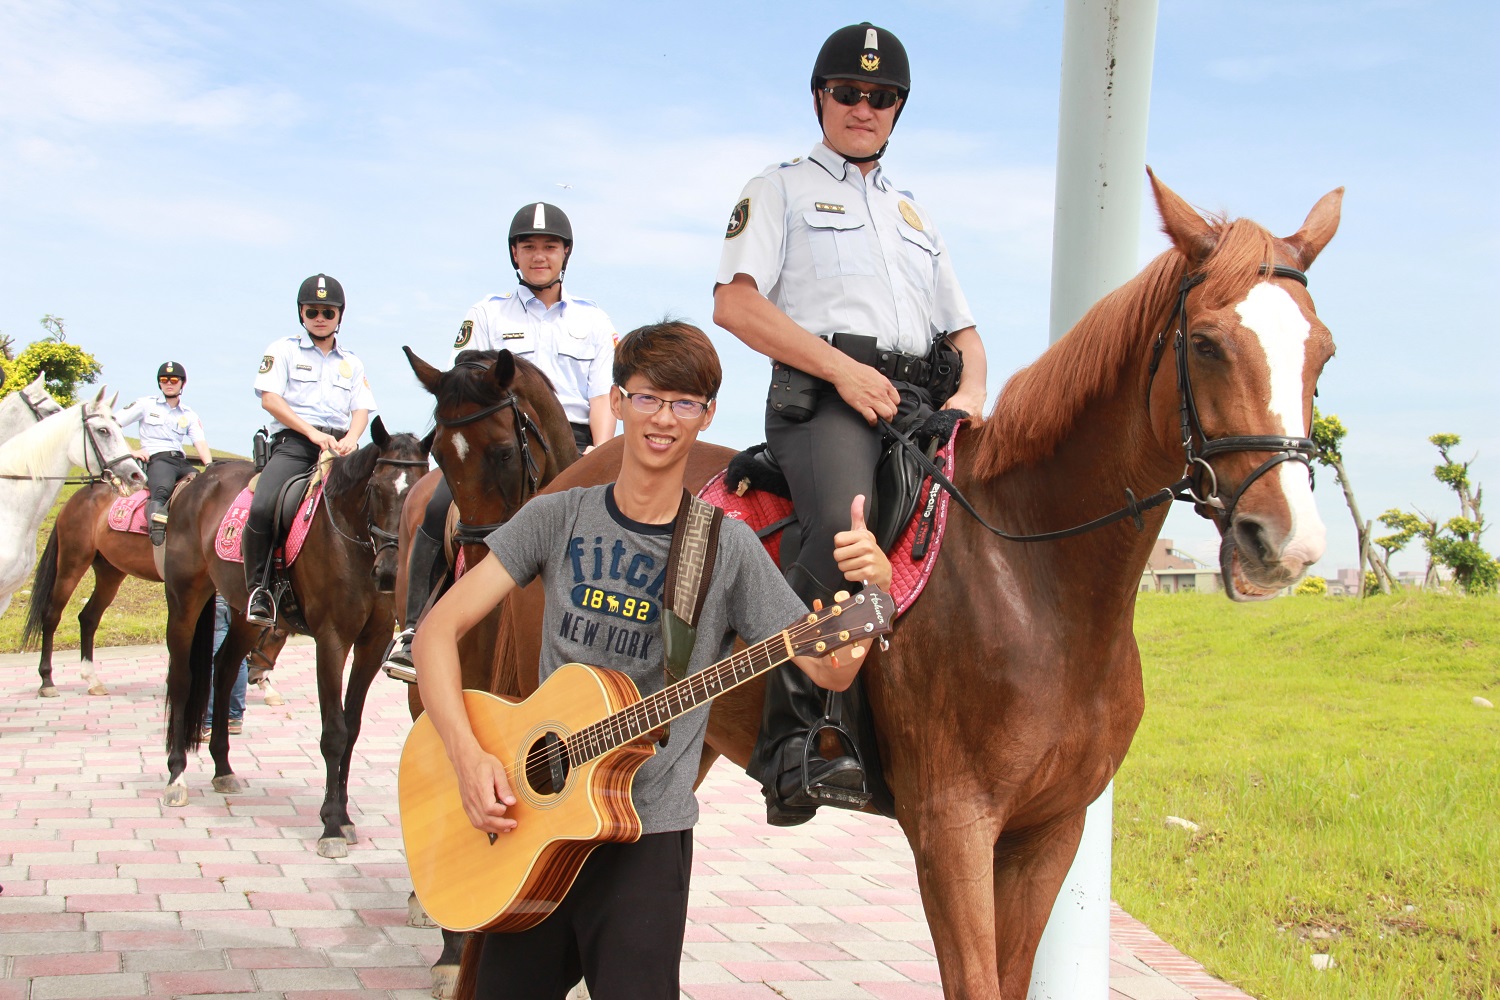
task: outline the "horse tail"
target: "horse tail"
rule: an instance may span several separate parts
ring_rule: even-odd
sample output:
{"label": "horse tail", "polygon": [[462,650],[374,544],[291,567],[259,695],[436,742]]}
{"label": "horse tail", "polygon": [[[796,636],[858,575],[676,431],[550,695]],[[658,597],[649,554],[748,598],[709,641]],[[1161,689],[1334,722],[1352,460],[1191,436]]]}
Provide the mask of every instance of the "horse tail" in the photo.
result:
{"label": "horse tail", "polygon": [[[186,728],[185,743],[188,749],[196,750],[201,744],[203,728],[213,690],[215,601],[212,596],[205,604],[199,616],[190,649],[189,666],[191,681],[184,719]],[[167,747],[170,752],[174,734],[172,730],[173,708],[169,684],[167,703]]]}
{"label": "horse tail", "polygon": [[32,648],[35,641],[41,637],[45,630],[45,621],[51,603],[53,590],[56,582],[59,557],[58,527],[54,524],[46,546],[37,564],[22,637],[22,646],[26,649]]}

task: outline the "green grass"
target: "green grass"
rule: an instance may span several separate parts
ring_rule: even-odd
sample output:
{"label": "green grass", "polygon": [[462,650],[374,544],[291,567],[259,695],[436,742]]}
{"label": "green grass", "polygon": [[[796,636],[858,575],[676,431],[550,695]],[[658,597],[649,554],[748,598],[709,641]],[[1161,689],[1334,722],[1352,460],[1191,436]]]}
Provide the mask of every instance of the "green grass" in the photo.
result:
{"label": "green grass", "polygon": [[[1261,998],[1500,998],[1500,713],[1473,705],[1475,694],[1500,703],[1500,601],[1425,595],[1352,601],[1307,597],[1237,607],[1211,595],[1148,595],[1140,601],[1135,624],[1144,662],[1147,711],[1116,785],[1114,897],[1161,936],[1220,976]],[[1163,826],[1167,814],[1199,823],[1196,835]],[[1308,956],[1331,953],[1337,968],[1319,973]]]}

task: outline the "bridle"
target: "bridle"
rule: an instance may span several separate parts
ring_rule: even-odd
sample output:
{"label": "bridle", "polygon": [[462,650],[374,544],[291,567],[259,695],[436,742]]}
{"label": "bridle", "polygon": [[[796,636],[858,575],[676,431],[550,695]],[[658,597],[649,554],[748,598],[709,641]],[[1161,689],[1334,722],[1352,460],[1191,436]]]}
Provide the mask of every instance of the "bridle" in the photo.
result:
{"label": "bridle", "polygon": [[[534,436],[539,444],[543,454],[550,457],[550,446],[531,417],[522,409],[518,395],[512,390],[497,402],[460,417],[435,417],[438,426],[449,428],[467,426],[508,408],[513,414],[515,435],[525,476],[522,495],[510,509],[514,511],[541,488],[541,466],[529,445],[529,439]],[[459,520],[455,526],[454,545],[479,544],[502,523],[471,525]],[[454,367],[469,367],[488,372],[491,365],[476,361],[462,361]]]}
{"label": "bridle", "polygon": [[[105,414],[97,412],[91,415],[88,412],[88,405],[83,405],[79,410],[82,423],[84,469],[87,482],[103,482],[109,485],[122,496],[127,494],[123,481],[115,470],[116,466],[126,462],[133,462],[135,457],[127,450],[112,461],[106,459],[101,446],[94,435],[90,433],[92,421],[103,421],[107,419]],[[98,462],[98,473],[89,467],[89,457],[91,453]]]}
{"label": "bridle", "polygon": [[[1181,280],[1176,304],[1153,344],[1145,397],[1149,408],[1151,388],[1169,333],[1173,335],[1180,409],[1181,440],[1186,461],[1182,478],[1138,501],[1130,488],[1125,490],[1127,502],[1122,508],[1085,523],[1056,531],[1016,536],[988,523],[914,441],[881,418],[877,425],[907,448],[920,468],[988,531],[1011,542],[1029,543],[1058,540],[1086,533],[1129,517],[1139,532],[1145,529],[1144,512],[1173,500],[1192,503],[1199,514],[1216,522],[1222,534],[1232,521],[1235,507],[1249,486],[1273,467],[1290,460],[1306,465],[1312,478],[1312,461],[1320,449],[1311,438],[1273,435],[1242,435],[1211,439],[1204,433],[1195,402],[1188,370],[1186,337],[1188,293],[1205,279],[1205,274],[1187,274]],[[1227,503],[1219,496],[1217,478],[1207,459],[1214,455],[1242,451],[1272,452],[1271,456],[1252,472],[1231,495]],[[1305,272],[1285,265],[1260,265],[1259,273],[1295,280],[1306,286]],[[1202,481],[1206,473],[1211,486],[1204,492]]]}
{"label": "bridle", "polygon": [[[385,549],[398,547],[398,534],[386,531],[368,517],[370,505],[370,493],[374,483],[367,483],[363,505],[367,514],[366,530],[372,539],[368,541],[352,536],[341,529],[333,515],[331,499],[325,498],[324,506],[327,510],[327,515],[331,528],[342,538],[372,553],[372,560],[377,560]],[[428,459],[403,459],[379,457],[375,461],[376,466],[382,464],[400,467],[419,467],[425,471],[429,466]]]}

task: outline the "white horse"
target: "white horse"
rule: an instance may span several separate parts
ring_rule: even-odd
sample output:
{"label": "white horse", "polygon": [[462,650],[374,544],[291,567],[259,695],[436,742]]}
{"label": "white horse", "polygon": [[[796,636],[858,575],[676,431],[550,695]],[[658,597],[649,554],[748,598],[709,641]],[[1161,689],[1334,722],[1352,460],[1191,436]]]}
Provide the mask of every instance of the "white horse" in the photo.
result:
{"label": "white horse", "polygon": [[7,441],[22,431],[51,415],[60,412],[62,408],[46,391],[44,377],[40,376],[34,381],[0,400],[0,442]]}
{"label": "white horse", "polygon": [[135,488],[145,485],[144,472],[136,461],[112,412],[113,400],[106,402],[102,388],[94,401],[80,403],[52,415],[0,445],[0,615],[8,608],[12,595],[31,578],[36,556],[36,542],[39,528],[73,467],[82,467],[88,476],[107,476]]}

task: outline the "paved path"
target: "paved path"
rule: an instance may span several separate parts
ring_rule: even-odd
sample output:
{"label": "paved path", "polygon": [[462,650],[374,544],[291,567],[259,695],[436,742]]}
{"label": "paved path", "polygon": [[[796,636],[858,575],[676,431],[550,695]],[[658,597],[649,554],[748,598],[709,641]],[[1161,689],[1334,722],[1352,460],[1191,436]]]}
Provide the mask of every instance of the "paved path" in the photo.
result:
{"label": "paved path", "polygon": [[[89,697],[64,653],[56,673],[62,698],[37,699],[34,655],[0,655],[0,1000],[233,995],[240,1000],[415,1000],[427,997],[438,932],[406,927],[407,881],[394,798],[396,764],[409,723],[402,686],[381,676],[372,692],[350,792],[360,839],[345,860],[323,860],[314,853],[323,783],[310,646],[291,645],[274,674],[287,705],[267,708],[252,688],[244,735],[234,739],[231,758],[250,790],[227,799],[209,789],[212,765],[205,750],[189,762],[190,804],[169,810],[158,801],[165,781],[163,686],[166,659],[160,646],[103,650],[98,670],[113,694]],[[686,1000],[939,1000],[941,989],[906,843],[891,821],[827,809],[809,826],[784,831],[765,826],[755,786],[733,769],[720,767],[704,785],[682,979]],[[1112,920],[1111,1000],[1244,1000],[1116,907]]]}

